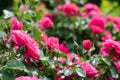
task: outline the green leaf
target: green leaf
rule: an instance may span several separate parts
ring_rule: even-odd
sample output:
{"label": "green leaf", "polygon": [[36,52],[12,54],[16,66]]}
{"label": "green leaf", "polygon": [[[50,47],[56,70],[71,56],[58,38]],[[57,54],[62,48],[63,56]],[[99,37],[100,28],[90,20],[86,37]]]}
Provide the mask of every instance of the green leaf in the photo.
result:
{"label": "green leaf", "polygon": [[5,71],[0,71],[0,80],[14,80],[14,78],[13,73]]}
{"label": "green leaf", "polygon": [[54,61],[50,60],[52,61],[48,61],[48,62],[52,69],[56,68],[55,67],[55,65]]}
{"label": "green leaf", "polygon": [[37,30],[34,30],[34,38],[39,42],[40,42],[40,38],[41,32]]}
{"label": "green leaf", "polygon": [[30,75],[33,74],[31,75],[38,76],[37,69],[37,68],[32,66],[26,65],[26,67],[24,71]]}
{"label": "green leaf", "polygon": [[24,64],[22,62],[15,60],[11,60],[9,61],[8,61],[4,67],[6,69],[21,70],[24,70],[25,68]]}
{"label": "green leaf", "polygon": [[44,51],[40,50],[40,60],[43,60],[48,61],[49,59],[49,57],[46,57],[43,52]]}
{"label": "green leaf", "polygon": [[86,75],[85,71],[81,68],[76,68],[75,70],[79,76],[84,77],[86,77]]}
{"label": "green leaf", "polygon": [[105,58],[101,58],[101,61],[107,65],[109,68],[111,65],[111,63]]}
{"label": "green leaf", "polygon": [[113,65],[110,69],[111,74],[113,78],[118,78],[119,76],[115,67]]}
{"label": "green leaf", "polygon": [[73,69],[66,69],[65,68],[64,73],[65,76],[69,76],[73,73]]}
{"label": "green leaf", "polygon": [[60,57],[66,57],[66,54],[62,52],[60,52]]}

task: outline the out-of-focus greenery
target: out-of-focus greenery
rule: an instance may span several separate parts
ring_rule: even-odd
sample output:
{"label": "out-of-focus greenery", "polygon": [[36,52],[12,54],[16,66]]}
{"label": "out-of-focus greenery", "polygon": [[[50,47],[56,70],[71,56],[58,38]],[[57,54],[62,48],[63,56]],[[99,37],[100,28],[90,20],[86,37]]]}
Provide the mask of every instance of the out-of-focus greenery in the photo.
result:
{"label": "out-of-focus greenery", "polygon": [[120,4],[118,2],[119,0],[118,1],[116,0],[111,1],[113,0],[109,1],[111,0],[102,0],[102,3],[100,7],[103,14],[109,14],[113,16],[120,16],[120,12],[119,14],[120,10]]}

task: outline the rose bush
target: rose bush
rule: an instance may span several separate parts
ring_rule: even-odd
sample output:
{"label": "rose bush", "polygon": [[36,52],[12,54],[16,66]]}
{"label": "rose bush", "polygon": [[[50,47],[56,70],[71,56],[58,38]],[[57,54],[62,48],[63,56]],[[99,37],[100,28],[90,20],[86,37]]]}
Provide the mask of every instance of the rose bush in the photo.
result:
{"label": "rose bush", "polygon": [[[120,40],[120,17],[113,15],[114,11],[110,12],[105,12],[102,7],[98,7],[98,6],[92,3],[83,3],[80,1],[68,0],[70,1],[62,0],[19,0],[9,9],[3,10],[4,15],[1,16],[0,21],[0,80],[119,80],[120,78]],[[102,6],[106,6],[103,3],[109,4],[109,1],[103,0]]]}

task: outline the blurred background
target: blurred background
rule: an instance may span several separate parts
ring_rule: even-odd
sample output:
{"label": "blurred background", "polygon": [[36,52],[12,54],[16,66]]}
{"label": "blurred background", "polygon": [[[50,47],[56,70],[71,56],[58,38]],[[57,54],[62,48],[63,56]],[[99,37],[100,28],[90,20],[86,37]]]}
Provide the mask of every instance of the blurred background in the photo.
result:
{"label": "blurred background", "polygon": [[[47,8],[52,9],[58,4],[62,4],[62,3],[71,1],[71,2],[75,3],[80,6],[84,6],[83,5],[90,2],[91,3],[93,3],[99,6],[100,7],[102,12],[104,12],[104,14],[108,14],[108,13],[114,16],[120,16],[119,11],[120,13],[120,0],[0,0],[0,15],[4,14],[3,13],[3,10],[6,9],[11,10],[11,7],[15,4],[17,3],[18,5],[22,2],[22,3],[30,1],[33,2],[35,1],[38,2],[36,1],[40,2],[44,2],[45,3]],[[19,1],[19,4],[18,3]]]}

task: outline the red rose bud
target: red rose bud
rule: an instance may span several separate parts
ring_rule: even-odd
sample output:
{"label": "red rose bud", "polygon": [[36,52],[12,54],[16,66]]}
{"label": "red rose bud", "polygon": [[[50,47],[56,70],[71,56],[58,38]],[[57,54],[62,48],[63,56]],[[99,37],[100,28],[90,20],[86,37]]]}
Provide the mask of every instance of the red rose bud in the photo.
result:
{"label": "red rose bud", "polygon": [[85,50],[89,50],[90,49],[92,44],[90,40],[88,38],[87,40],[83,40],[82,44],[83,42],[83,46]]}

